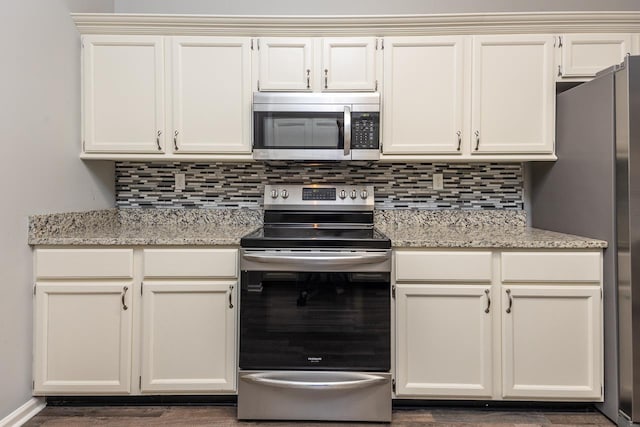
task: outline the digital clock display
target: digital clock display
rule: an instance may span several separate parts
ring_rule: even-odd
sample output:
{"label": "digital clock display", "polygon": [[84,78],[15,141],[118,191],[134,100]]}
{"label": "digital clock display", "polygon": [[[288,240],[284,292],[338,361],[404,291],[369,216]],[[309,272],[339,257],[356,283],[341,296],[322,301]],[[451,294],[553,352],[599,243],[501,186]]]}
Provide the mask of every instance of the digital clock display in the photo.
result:
{"label": "digital clock display", "polygon": [[327,200],[336,200],[336,188],[303,188],[302,195],[302,200],[308,201]]}

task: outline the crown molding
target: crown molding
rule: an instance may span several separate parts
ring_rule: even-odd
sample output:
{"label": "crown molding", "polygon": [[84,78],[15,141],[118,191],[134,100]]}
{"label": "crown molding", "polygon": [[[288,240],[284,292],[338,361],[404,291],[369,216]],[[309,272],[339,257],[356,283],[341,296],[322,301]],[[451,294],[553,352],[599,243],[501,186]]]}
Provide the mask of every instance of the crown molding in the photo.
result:
{"label": "crown molding", "polygon": [[415,35],[542,33],[618,32],[625,33],[640,32],[640,11],[626,12],[541,12],[411,15],[372,15],[301,16],[263,15],[259,16],[243,15],[170,15],[148,14],[71,14],[80,34],[111,34],[253,36],[347,36],[370,35],[378,36]]}

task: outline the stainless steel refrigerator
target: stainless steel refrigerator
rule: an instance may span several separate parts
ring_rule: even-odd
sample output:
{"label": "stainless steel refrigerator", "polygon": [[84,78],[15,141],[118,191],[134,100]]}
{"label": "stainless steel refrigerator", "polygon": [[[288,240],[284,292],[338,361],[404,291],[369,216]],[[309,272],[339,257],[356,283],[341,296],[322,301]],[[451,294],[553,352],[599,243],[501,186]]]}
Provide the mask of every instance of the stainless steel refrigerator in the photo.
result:
{"label": "stainless steel refrigerator", "polygon": [[604,402],[598,406],[604,414],[620,425],[640,422],[640,56],[626,58],[622,64],[604,71],[595,79],[559,94],[557,100],[556,162],[531,164],[530,169],[532,226],[596,238],[608,241],[608,247],[604,253]]}

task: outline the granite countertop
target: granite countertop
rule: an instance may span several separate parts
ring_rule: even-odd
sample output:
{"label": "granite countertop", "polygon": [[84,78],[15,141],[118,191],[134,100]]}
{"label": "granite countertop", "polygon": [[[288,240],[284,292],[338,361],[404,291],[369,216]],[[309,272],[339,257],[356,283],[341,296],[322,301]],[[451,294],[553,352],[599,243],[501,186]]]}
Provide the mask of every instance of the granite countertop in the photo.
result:
{"label": "granite countertop", "polygon": [[[109,209],[96,211],[30,216],[28,244],[36,245],[239,245],[241,237],[262,226],[262,211],[245,209]],[[607,242],[593,239],[526,227],[526,214],[521,211],[494,210],[484,211],[379,210],[375,212],[375,226],[390,238],[394,247],[453,248],[606,248]]]}
{"label": "granite countertop", "polygon": [[513,210],[473,211],[384,210],[376,212],[375,222],[377,228],[391,239],[393,247],[448,248],[490,248],[573,249],[606,248],[607,242],[600,240],[528,227],[526,225],[526,212]]}
{"label": "granite countertop", "polygon": [[33,245],[239,245],[241,237],[260,227],[262,223],[262,211],[246,209],[239,210],[221,209],[111,209],[95,211],[31,216],[29,220],[29,233],[28,244]]}

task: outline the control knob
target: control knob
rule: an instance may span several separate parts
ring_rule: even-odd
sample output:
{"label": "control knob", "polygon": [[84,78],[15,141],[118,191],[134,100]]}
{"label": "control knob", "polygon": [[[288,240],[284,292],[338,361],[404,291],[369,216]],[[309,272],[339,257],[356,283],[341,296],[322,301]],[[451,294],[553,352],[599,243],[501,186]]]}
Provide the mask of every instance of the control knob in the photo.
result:
{"label": "control knob", "polygon": [[346,192],[345,190],[341,190],[339,194],[340,199],[345,199],[346,197]]}
{"label": "control knob", "polygon": [[351,199],[356,199],[357,197],[357,192],[356,190],[352,190],[350,194]]}
{"label": "control knob", "polygon": [[366,199],[368,196],[368,192],[366,190],[362,190],[361,193],[361,197],[362,199]]}
{"label": "control knob", "polygon": [[271,196],[274,200],[275,199],[278,197],[278,191],[274,189],[274,190],[271,191]]}
{"label": "control knob", "polygon": [[285,189],[283,189],[280,194],[283,199],[284,199],[288,198],[289,194],[287,190]]}

